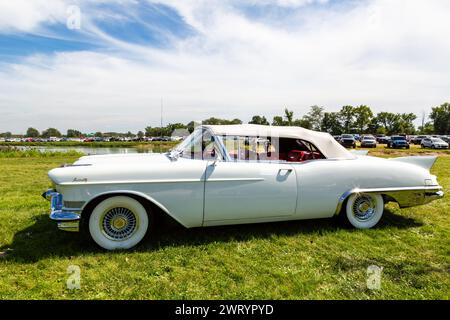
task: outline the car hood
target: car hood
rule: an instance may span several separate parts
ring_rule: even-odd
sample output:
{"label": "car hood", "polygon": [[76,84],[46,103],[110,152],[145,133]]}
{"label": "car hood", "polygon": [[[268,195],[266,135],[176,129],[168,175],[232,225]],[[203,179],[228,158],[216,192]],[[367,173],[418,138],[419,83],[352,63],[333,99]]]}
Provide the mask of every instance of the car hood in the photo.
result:
{"label": "car hood", "polygon": [[64,166],[51,170],[48,174],[53,183],[57,185],[79,184],[90,183],[101,183],[107,181],[121,181],[129,179],[136,181],[148,179],[151,176],[169,172],[173,166],[173,162],[164,154],[155,154],[129,154],[107,155],[88,156],[82,157],[73,164]]}

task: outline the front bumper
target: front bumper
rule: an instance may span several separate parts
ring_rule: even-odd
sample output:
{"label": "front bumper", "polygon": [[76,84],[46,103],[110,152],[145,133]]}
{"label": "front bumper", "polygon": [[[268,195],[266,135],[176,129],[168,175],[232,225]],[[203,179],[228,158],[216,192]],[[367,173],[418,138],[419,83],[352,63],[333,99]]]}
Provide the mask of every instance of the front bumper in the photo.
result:
{"label": "front bumper", "polygon": [[80,217],[80,212],[73,210],[68,210],[64,208],[63,200],[63,196],[59,193],[52,189],[49,189],[41,195],[51,203],[51,211],[49,216],[51,220],[57,221],[57,225],[59,229],[66,231],[75,232],[79,232],[79,224],[81,216]]}
{"label": "front bumper", "polygon": [[406,144],[393,143],[392,146],[394,148],[408,148],[409,146],[410,145]]}

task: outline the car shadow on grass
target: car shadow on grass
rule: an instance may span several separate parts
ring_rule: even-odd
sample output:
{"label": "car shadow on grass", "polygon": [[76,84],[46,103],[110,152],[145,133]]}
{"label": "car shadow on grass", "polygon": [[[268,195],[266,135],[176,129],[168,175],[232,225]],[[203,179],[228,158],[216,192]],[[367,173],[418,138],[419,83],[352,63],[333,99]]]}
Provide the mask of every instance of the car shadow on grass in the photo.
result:
{"label": "car shadow on grass", "polygon": [[[188,229],[169,221],[163,221],[154,232],[130,252],[142,252],[156,250],[166,247],[181,246],[194,246],[203,245],[214,242],[249,241],[256,239],[267,239],[279,236],[314,235],[319,236],[341,231],[352,232],[357,230],[341,225],[337,218],[329,219],[304,220],[281,222],[263,223]],[[85,254],[105,253],[106,252],[97,246],[88,237],[78,233],[74,233],[58,231],[55,224],[45,215],[35,217],[35,223],[28,227],[16,233],[11,244],[0,247],[0,252],[6,252],[2,258],[13,262],[22,263],[33,263],[48,257],[63,257],[70,258]],[[386,208],[383,217],[376,229],[402,229],[419,227],[423,225],[420,221],[394,213]]]}

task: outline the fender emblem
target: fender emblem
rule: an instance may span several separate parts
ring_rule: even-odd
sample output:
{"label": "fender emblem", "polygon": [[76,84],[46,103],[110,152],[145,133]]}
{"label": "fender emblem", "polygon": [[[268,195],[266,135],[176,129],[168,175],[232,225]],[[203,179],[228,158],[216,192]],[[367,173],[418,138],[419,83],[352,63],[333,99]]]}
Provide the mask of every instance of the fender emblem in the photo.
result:
{"label": "fender emblem", "polygon": [[89,180],[86,178],[74,178],[72,182],[86,182]]}

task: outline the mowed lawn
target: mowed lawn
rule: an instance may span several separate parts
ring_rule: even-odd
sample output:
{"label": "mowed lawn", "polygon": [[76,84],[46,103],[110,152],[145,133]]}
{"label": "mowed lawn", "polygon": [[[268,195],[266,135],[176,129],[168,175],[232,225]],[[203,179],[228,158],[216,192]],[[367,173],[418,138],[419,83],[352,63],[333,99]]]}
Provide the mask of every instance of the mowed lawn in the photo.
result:
{"label": "mowed lawn", "polygon": [[[388,205],[380,225],[373,230],[355,230],[342,227],[333,220],[314,220],[185,230],[177,226],[165,225],[134,250],[127,252],[105,252],[78,234],[58,231],[55,224],[48,220],[49,203],[39,196],[49,185],[46,174],[49,169],[74,160],[73,156],[10,158],[0,157],[0,299],[284,299],[450,299],[450,157],[443,152],[432,169],[447,195],[443,199],[424,206],[400,210],[395,204]],[[367,268],[370,264],[382,267],[381,290],[368,290],[367,285]],[[81,271],[81,288],[77,290],[66,289],[67,269],[70,265],[79,266]]]}

